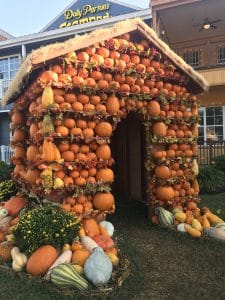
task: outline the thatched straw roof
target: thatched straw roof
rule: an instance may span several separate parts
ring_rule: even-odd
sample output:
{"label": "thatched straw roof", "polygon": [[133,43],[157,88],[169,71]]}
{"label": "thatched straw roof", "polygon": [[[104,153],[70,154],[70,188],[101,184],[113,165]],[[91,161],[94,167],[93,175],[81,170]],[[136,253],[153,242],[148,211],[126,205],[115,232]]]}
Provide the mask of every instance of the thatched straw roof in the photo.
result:
{"label": "thatched straw roof", "polygon": [[193,93],[200,93],[208,90],[208,85],[207,81],[171,49],[168,45],[158,38],[154,30],[149,27],[139,18],[119,22],[113,25],[112,27],[100,29],[83,35],[78,35],[75,37],[64,42],[51,44],[38,49],[29,54],[21,66],[17,74],[11,83],[4,97],[4,103],[11,103],[22,91],[25,80],[33,70],[43,66],[48,61],[71,52],[90,46],[98,42],[119,36],[125,33],[136,31],[140,32],[148,40],[165,55],[180,69],[191,79],[191,88]]}

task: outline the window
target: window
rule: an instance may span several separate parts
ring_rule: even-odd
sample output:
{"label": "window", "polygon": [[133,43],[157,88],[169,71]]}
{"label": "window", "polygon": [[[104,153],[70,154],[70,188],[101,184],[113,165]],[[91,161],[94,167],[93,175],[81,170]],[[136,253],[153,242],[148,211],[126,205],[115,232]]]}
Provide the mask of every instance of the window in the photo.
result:
{"label": "window", "polygon": [[212,107],[200,108],[199,115],[200,113],[199,132],[199,141],[204,141],[209,140],[216,141],[220,141],[224,140],[224,136],[225,134],[224,129],[225,113],[225,107],[224,107],[218,106],[220,107]]}
{"label": "window", "polygon": [[185,61],[193,67],[197,67],[200,66],[200,50],[195,50],[193,51],[187,51],[183,53],[183,57]]}
{"label": "window", "polygon": [[0,78],[1,84],[0,88],[1,90],[0,92],[4,93],[7,88],[9,84],[10,80],[12,80],[19,68],[20,60],[18,55],[16,56],[12,56],[1,58],[0,59]]}
{"label": "window", "polygon": [[221,47],[217,48],[217,64],[225,64],[225,46],[223,47]]}

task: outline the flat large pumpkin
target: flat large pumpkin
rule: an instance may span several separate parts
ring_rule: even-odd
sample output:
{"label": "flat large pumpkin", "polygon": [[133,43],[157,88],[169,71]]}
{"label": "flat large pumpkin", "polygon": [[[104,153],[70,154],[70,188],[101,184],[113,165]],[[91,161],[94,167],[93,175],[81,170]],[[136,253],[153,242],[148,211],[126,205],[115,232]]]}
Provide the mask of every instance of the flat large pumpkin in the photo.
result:
{"label": "flat large pumpkin", "polygon": [[44,275],[57,258],[58,256],[57,250],[52,246],[50,245],[44,245],[36,250],[30,257],[28,260],[26,267],[26,272],[34,276]]}

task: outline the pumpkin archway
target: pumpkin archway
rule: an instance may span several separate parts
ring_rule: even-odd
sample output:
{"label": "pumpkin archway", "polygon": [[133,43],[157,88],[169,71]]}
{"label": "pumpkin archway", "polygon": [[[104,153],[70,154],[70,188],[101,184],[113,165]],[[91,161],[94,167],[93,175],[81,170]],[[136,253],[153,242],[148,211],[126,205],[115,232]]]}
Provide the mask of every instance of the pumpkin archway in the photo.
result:
{"label": "pumpkin archway", "polygon": [[[61,203],[63,208],[84,217],[115,211],[114,198],[110,191],[114,176],[111,166],[114,162],[111,156],[110,141],[118,122],[133,110],[138,113],[145,127],[146,145],[146,167],[148,175],[148,204],[152,207],[162,206],[171,208],[192,201],[197,202],[199,190],[196,179],[196,172],[198,104],[196,94],[207,88],[204,80],[162,42],[156,37],[155,33],[140,20],[131,20],[116,24],[113,28],[101,30],[86,36],[77,37],[61,45],[50,45],[35,51],[26,60],[14,84],[15,91],[10,90],[6,98],[15,102],[11,112],[13,133],[12,144],[15,150],[13,161],[16,166],[13,173],[14,178],[20,182],[24,189],[40,197]],[[18,81],[23,83],[26,78],[26,88],[18,86]],[[28,72],[32,71],[28,81]],[[100,42],[103,35],[106,39]]]}

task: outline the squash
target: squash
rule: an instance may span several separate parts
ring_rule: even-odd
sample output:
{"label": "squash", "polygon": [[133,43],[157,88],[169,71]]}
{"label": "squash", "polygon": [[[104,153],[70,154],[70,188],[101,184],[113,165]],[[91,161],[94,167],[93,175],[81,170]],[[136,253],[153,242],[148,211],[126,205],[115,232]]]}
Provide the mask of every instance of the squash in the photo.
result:
{"label": "squash", "polygon": [[86,261],[90,255],[90,252],[86,249],[78,249],[73,252],[72,258],[72,262],[73,264],[77,264],[83,267]]}
{"label": "squash", "polygon": [[13,259],[12,265],[12,269],[17,272],[22,270],[25,265],[26,265],[27,261],[28,260],[26,255],[20,252],[18,247],[14,247],[14,249],[13,247],[11,251],[12,261]]}
{"label": "squash", "polygon": [[185,223],[181,223],[177,225],[177,230],[181,232],[186,232],[185,225]]}
{"label": "squash", "polygon": [[[223,230],[225,230],[225,223],[220,223],[215,226],[217,228],[222,228]],[[208,219],[207,219],[208,220]],[[208,222],[209,222],[209,221]]]}
{"label": "squash", "polygon": [[211,237],[216,239],[219,240],[223,240],[224,242],[225,238],[225,233],[224,229],[220,228],[212,227],[208,228],[206,228],[205,227],[204,232],[207,234]]}
{"label": "squash", "polygon": [[48,135],[54,133],[55,131],[55,130],[52,119],[50,115],[47,114],[45,115],[44,116],[42,124],[42,132],[44,135]]}
{"label": "squash", "polygon": [[200,238],[201,236],[201,232],[198,230],[190,226],[189,224],[185,224],[185,230],[193,237]]}
{"label": "squash", "polygon": [[112,239],[108,236],[107,238],[107,236],[99,235],[95,235],[93,238],[93,239],[98,245],[100,247],[104,250],[109,249],[114,247],[114,243]]}
{"label": "squash", "polygon": [[98,224],[105,228],[109,235],[109,236],[113,236],[114,231],[114,227],[112,223],[108,221],[102,221]]}
{"label": "squash", "polygon": [[165,209],[161,207],[159,207],[155,209],[155,213],[159,216],[159,221],[161,226],[167,227],[173,224],[174,220],[174,217],[172,213]]}
{"label": "squash", "polygon": [[84,247],[90,252],[92,252],[94,248],[98,247],[98,244],[91,238],[87,236],[83,236],[85,237],[81,237],[81,242]]}
{"label": "squash", "polygon": [[185,220],[186,223],[191,225],[194,218],[192,211],[188,210],[186,212],[186,222]]}
{"label": "squash", "polygon": [[54,156],[54,161],[59,162],[61,161],[61,155],[59,150],[55,144],[53,142],[52,146],[53,144]]}
{"label": "squash", "polygon": [[76,264],[72,264],[72,265],[78,273],[79,275],[83,275],[84,274],[84,270],[82,266]]}
{"label": "squash", "polygon": [[109,211],[113,209],[115,204],[115,200],[113,194],[111,193],[104,193],[98,192],[93,196],[92,200],[94,208],[99,209],[97,210]]}
{"label": "squash", "polygon": [[94,219],[90,218],[91,219],[84,219],[83,222],[83,228],[87,236],[91,237],[92,239],[95,235],[99,235],[100,233],[99,228],[97,223]]}
{"label": "squash", "polygon": [[5,201],[4,207],[8,212],[9,216],[14,216],[18,214],[20,210],[24,208],[25,206],[25,199],[23,197],[19,196],[13,196],[6,203]]}
{"label": "squash", "polygon": [[201,224],[198,220],[194,218],[192,221],[192,222],[191,226],[201,232],[203,229],[202,225]]}
{"label": "squash", "polygon": [[192,166],[192,171],[195,176],[198,176],[199,172],[199,169],[198,164],[196,159],[193,159]]}
{"label": "squash", "polygon": [[88,286],[88,282],[79,274],[74,266],[67,263],[64,263],[57,266],[52,270],[51,275],[51,282],[59,286],[66,286],[73,287],[79,290],[87,290]]}
{"label": "squash", "polygon": [[96,286],[101,286],[107,283],[111,277],[113,268],[112,263],[108,256],[104,253],[103,249],[99,247],[98,247],[93,250],[93,252],[90,256],[86,262],[84,266],[84,273],[87,278],[90,282]]}
{"label": "squash", "polygon": [[206,215],[203,215],[202,218],[202,222],[201,223],[203,227],[203,229],[210,228],[210,223],[207,218]]}
{"label": "squash", "polygon": [[54,268],[61,264],[66,263],[70,263],[72,258],[72,252],[71,250],[67,250],[63,252],[54,262],[50,267],[48,270],[48,271],[45,278],[47,278],[48,279],[50,275]]}
{"label": "squash", "polygon": [[26,267],[26,271],[33,276],[36,276],[45,274],[46,272],[52,265],[56,260],[58,256],[57,250],[52,246],[50,245],[44,245],[39,248],[32,254],[28,260]]}
{"label": "squash", "polygon": [[108,254],[106,251],[106,254],[110,259],[112,263],[113,267],[115,267],[119,264],[119,260],[118,256],[112,253],[108,252]]}
{"label": "squash", "polygon": [[209,212],[205,213],[205,214],[211,225],[212,224],[213,226],[221,223],[224,223],[224,221],[220,218],[214,214]]}
{"label": "squash", "polygon": [[53,162],[55,158],[54,147],[52,142],[46,139],[45,139],[43,143],[42,158],[44,161],[49,162]]}
{"label": "squash", "polygon": [[54,183],[53,178],[52,168],[51,167],[47,167],[47,168],[43,170],[41,174],[42,184],[44,188],[49,190],[53,187]]}
{"label": "squash", "polygon": [[1,232],[6,233],[7,233],[10,225],[9,225],[13,217],[11,216],[7,216],[1,220],[0,223],[0,228]]}
{"label": "squash", "polygon": [[187,216],[186,215],[184,212],[179,212],[175,214],[175,219],[179,221],[180,223],[184,223],[186,219]]}
{"label": "squash", "polygon": [[43,108],[47,108],[54,103],[54,96],[53,91],[51,86],[46,86],[43,91],[41,100],[41,104]]}

